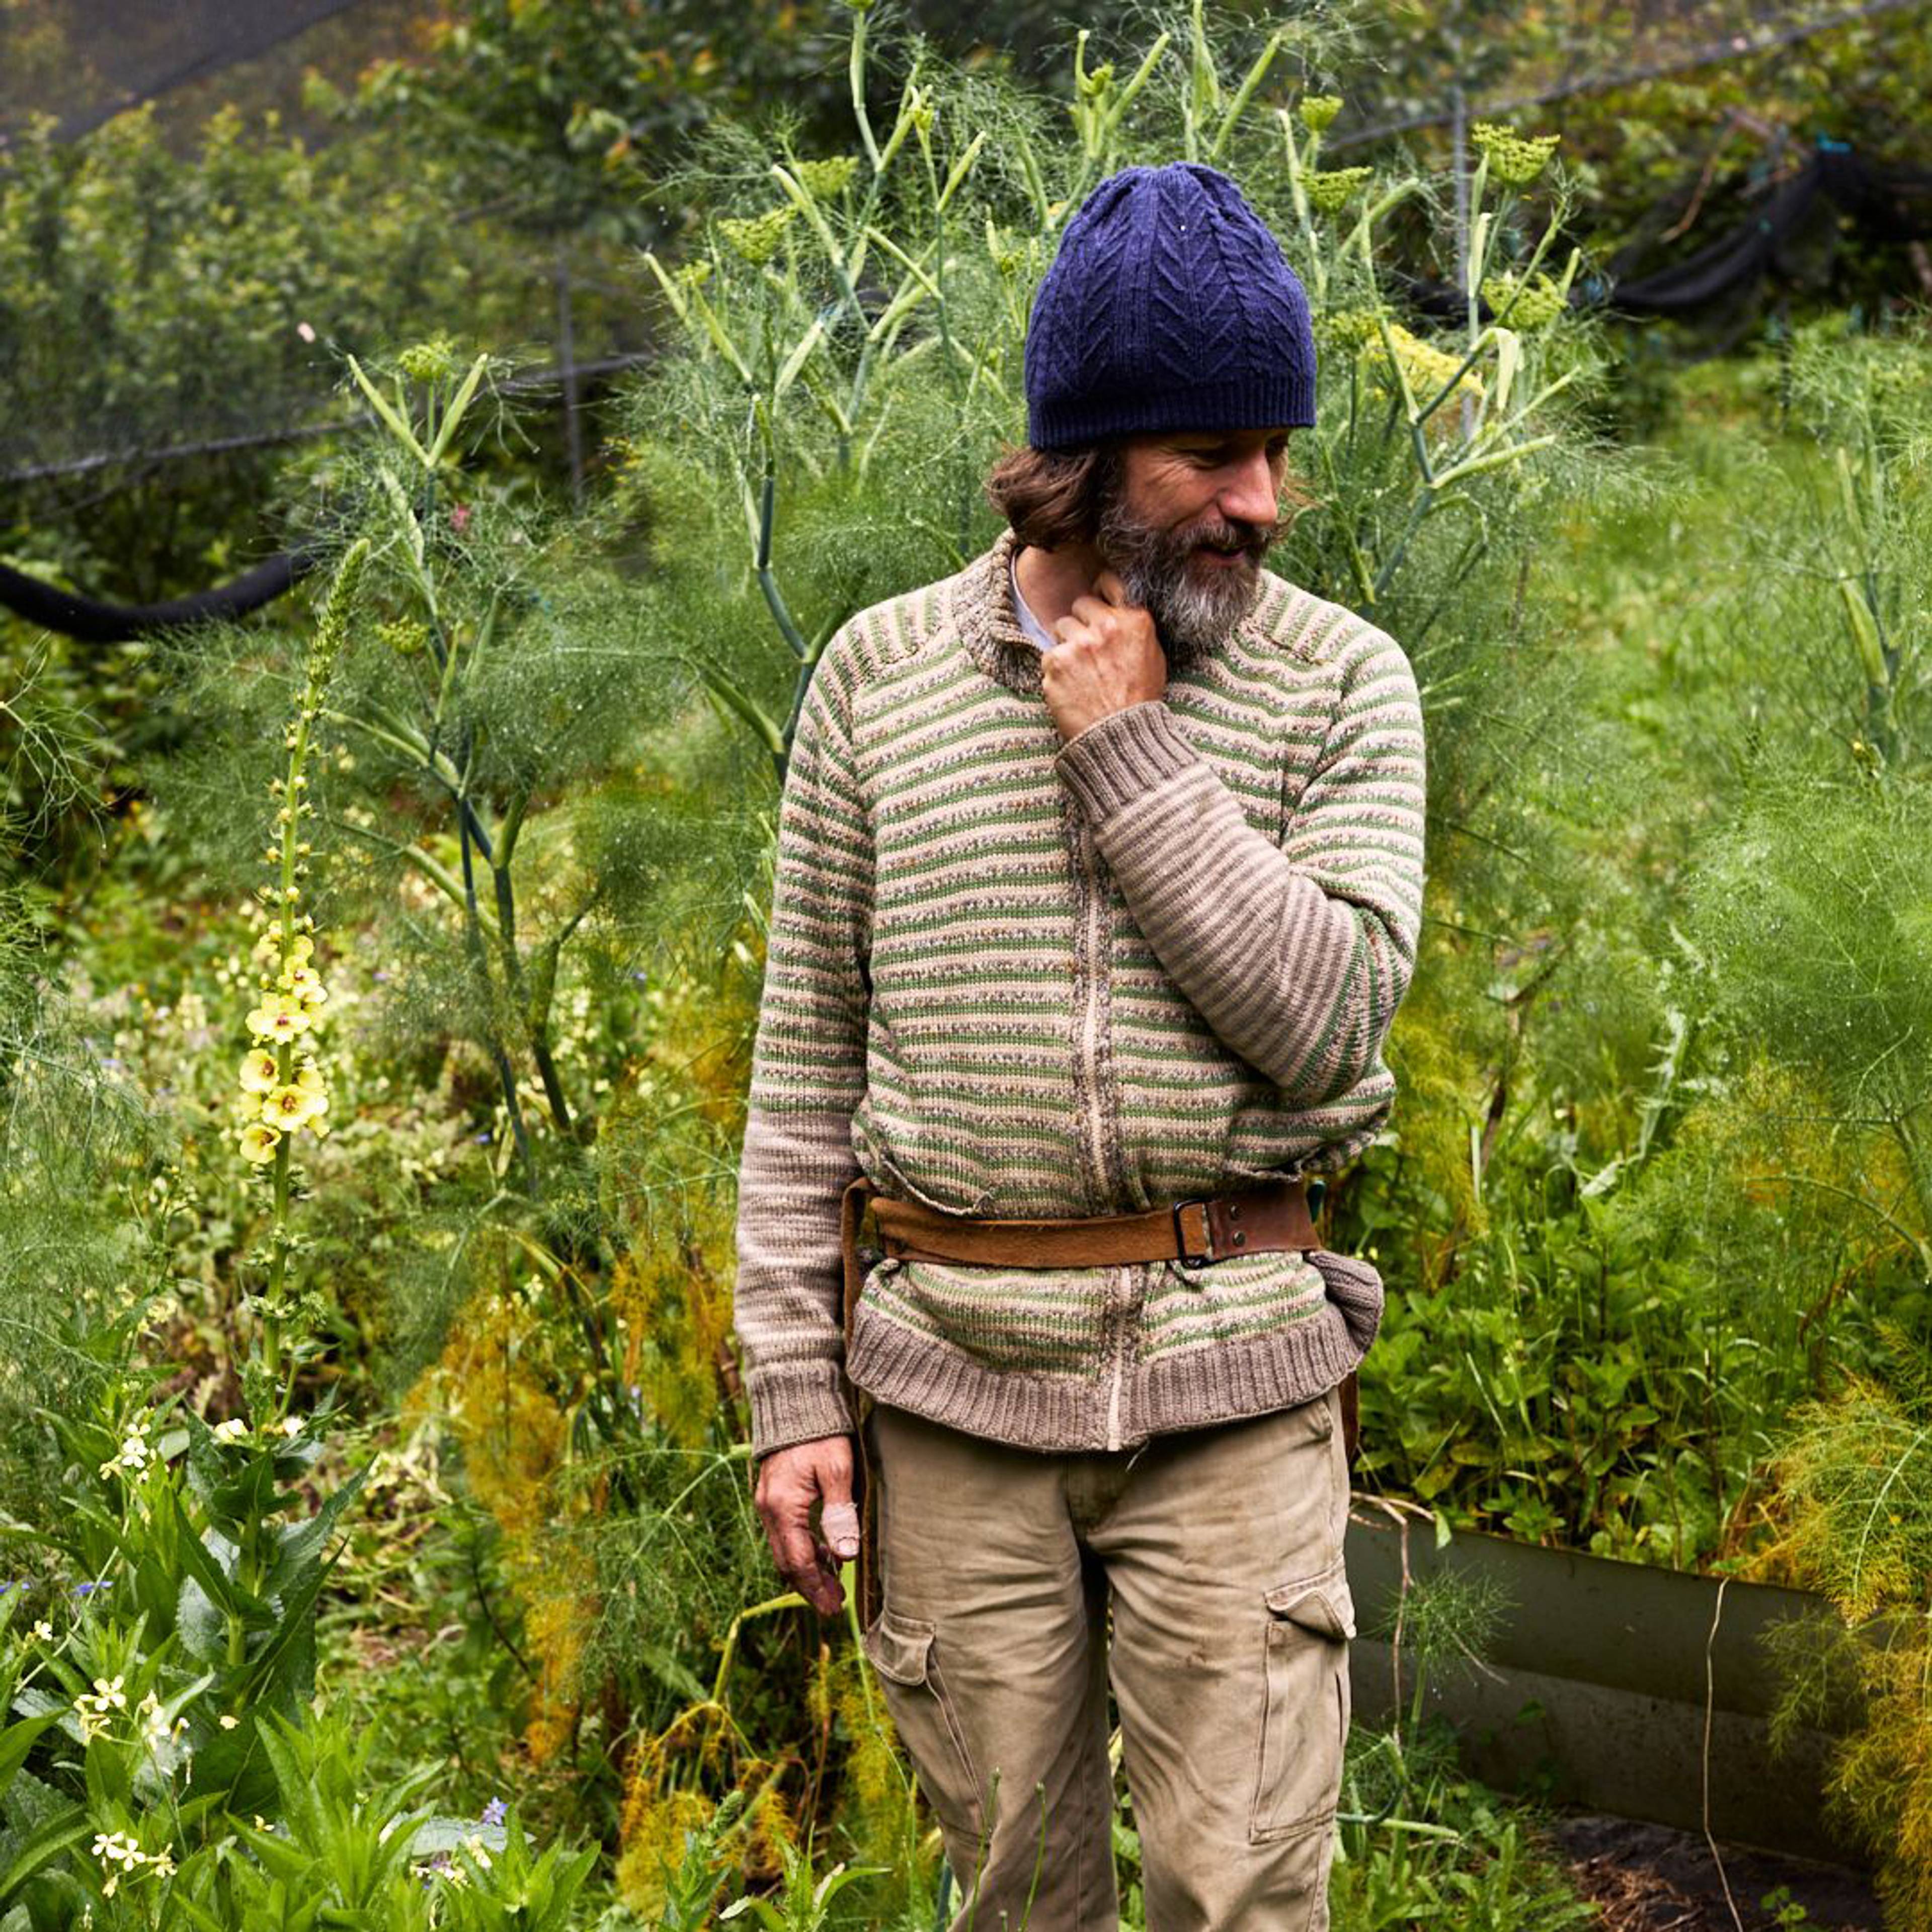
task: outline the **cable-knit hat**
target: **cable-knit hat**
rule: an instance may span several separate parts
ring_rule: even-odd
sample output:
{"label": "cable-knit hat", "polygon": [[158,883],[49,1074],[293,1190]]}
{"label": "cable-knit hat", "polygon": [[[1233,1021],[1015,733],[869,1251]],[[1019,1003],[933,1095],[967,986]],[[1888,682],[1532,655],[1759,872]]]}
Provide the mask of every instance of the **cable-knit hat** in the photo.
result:
{"label": "cable-knit hat", "polygon": [[1034,304],[1024,357],[1030,445],[1040,449],[1066,448],[1112,436],[1174,430],[1312,426],[1315,420],[1316,353],[1306,294],[1274,236],[1229,178],[1206,165],[1179,162],[1155,169],[1131,166],[1100,184],[1071,219]]}

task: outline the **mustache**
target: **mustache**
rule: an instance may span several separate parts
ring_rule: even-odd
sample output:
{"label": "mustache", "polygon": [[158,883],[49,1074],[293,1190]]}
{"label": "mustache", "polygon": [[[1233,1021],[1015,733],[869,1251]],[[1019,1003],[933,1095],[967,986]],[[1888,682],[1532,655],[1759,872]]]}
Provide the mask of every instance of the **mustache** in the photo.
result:
{"label": "mustache", "polygon": [[1190,550],[1202,544],[1228,551],[1240,550],[1258,562],[1280,536],[1279,524],[1228,519],[1212,512],[1176,534],[1176,547]]}

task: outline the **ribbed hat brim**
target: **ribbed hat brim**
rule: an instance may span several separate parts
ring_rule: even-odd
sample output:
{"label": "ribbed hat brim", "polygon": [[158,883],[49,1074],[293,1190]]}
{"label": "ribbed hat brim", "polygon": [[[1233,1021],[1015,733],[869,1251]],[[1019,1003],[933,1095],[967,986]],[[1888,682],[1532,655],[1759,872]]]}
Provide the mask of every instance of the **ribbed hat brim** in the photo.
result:
{"label": "ribbed hat brim", "polygon": [[1034,403],[1029,410],[1029,442],[1037,449],[1054,449],[1084,446],[1112,437],[1182,431],[1312,427],[1316,421],[1314,383],[1300,372],[1285,372],[1278,377],[1258,382],[1252,377],[1084,400],[1061,399]]}

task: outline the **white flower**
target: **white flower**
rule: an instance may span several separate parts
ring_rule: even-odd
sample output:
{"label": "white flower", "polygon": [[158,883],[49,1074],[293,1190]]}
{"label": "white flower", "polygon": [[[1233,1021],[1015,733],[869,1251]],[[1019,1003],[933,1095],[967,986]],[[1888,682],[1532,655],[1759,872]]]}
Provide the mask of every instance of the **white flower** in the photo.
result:
{"label": "white flower", "polygon": [[146,1467],[152,1457],[148,1442],[138,1430],[130,1430],[126,1435],[116,1455],[99,1465],[99,1474],[104,1479],[116,1473],[138,1474]]}
{"label": "white flower", "polygon": [[227,1442],[241,1442],[246,1439],[250,1432],[248,1424],[240,1418],[231,1418],[215,1426],[211,1432],[216,1441]]}

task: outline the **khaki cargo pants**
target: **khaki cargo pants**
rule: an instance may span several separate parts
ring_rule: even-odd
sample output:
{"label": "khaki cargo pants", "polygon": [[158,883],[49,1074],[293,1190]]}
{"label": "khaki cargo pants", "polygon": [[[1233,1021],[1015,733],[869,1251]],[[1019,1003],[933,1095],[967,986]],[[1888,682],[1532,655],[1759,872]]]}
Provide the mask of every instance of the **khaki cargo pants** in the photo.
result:
{"label": "khaki cargo pants", "polygon": [[1254,1420],[1158,1438],[1134,1453],[1038,1454],[992,1444],[882,1406],[871,1418],[885,1610],[866,1637],[895,1726],[938,1818],[962,1903],[955,1932],[1117,1932],[1107,1692],[1112,1684],[1141,1846],[1148,1932],[1326,1932],[1326,1888],[1350,1699],[1347,1658],[1354,1615],[1342,1562],[1348,1491],[1337,1390]]}

